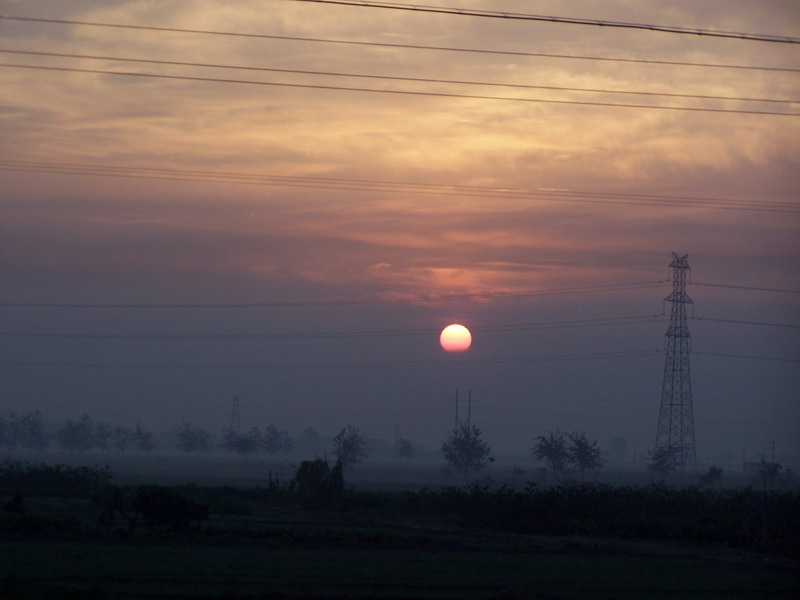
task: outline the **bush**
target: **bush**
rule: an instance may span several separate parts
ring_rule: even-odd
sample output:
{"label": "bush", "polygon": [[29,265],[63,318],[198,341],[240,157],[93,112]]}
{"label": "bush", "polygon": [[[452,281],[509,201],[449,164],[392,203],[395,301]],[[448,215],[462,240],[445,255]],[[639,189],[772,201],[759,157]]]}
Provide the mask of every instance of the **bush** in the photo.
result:
{"label": "bush", "polygon": [[7,494],[21,493],[27,495],[78,497],[94,497],[109,491],[112,476],[108,467],[73,467],[61,464],[56,465],[32,464],[25,461],[15,461],[7,460],[0,464],[0,492]]}
{"label": "bush", "polygon": [[297,471],[291,485],[293,491],[303,505],[310,508],[323,507],[332,507],[339,499],[343,490],[343,465],[341,459],[337,461],[332,469],[326,460],[318,458],[312,461],[303,461]]}

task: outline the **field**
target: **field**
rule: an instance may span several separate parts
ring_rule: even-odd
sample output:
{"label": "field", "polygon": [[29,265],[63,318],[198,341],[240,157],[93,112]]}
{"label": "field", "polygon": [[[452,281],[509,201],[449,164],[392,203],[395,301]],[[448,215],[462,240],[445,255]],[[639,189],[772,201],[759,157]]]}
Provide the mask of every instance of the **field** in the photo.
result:
{"label": "field", "polygon": [[148,520],[134,510],[140,485],[111,486],[109,474],[101,469],[16,465],[16,471],[5,466],[0,489],[4,503],[13,485],[24,490],[25,512],[0,515],[0,597],[12,599],[123,598],[225,599],[266,598],[429,598],[434,599],[483,598],[638,598],[795,598],[800,590],[796,536],[800,514],[797,490],[763,493],[756,490],[721,492],[653,486],[649,488],[577,485],[519,491],[475,485],[409,492],[343,490],[322,496],[309,494],[273,479],[251,488],[191,485],[159,487],[163,497],[208,508],[208,521]]}

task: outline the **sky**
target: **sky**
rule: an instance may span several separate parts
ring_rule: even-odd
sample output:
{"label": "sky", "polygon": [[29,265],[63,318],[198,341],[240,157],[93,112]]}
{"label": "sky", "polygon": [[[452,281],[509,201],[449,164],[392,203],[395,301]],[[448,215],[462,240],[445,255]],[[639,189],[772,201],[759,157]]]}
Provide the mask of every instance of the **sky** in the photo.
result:
{"label": "sky", "polygon": [[[538,434],[580,430],[603,445],[619,436],[641,455],[654,446],[664,370],[671,253],[688,254],[693,402],[698,462],[757,460],[768,446],[787,464],[800,464],[799,366],[800,72],[798,45],[646,30],[291,1],[5,0],[0,7],[0,322],[0,412],[38,410],[54,425],[87,412],[94,419],[161,430],[185,421],[217,431],[229,424],[233,396],[238,396],[243,426],[277,424],[296,435],[309,426],[328,436],[351,423],[377,439],[400,433],[431,450],[439,447],[454,423],[455,393],[472,395],[471,417],[495,452],[526,455]],[[459,0],[443,6],[514,13],[800,38],[800,5],[778,0],[634,1]],[[456,321],[472,329],[473,345],[464,353],[445,353],[438,343],[440,329]]]}

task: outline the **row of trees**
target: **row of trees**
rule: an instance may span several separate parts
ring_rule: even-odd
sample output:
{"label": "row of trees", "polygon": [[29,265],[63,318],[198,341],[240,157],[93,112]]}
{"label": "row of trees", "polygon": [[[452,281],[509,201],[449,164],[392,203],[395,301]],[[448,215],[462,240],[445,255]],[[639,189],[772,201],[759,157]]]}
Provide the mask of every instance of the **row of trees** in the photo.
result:
{"label": "row of trees", "polygon": [[21,415],[11,412],[6,416],[0,416],[0,448],[12,450],[19,448],[29,450],[46,450],[52,441],[65,450],[85,451],[94,450],[108,451],[113,450],[124,452],[130,448],[143,452],[149,452],[154,448],[153,433],[137,423],[136,428],[114,427],[107,423],[93,420],[86,414],[77,419],[67,419],[61,428],[51,435],[46,430],[41,413],[37,410]]}
{"label": "row of trees", "polygon": [[[156,447],[152,432],[137,423],[136,428],[114,427],[107,423],[93,420],[86,414],[77,419],[67,419],[61,428],[51,435],[46,431],[41,413],[37,410],[21,415],[11,412],[6,416],[0,416],[0,449],[45,450],[53,440],[61,449],[72,451],[114,451],[124,452],[130,448],[140,452],[149,452]],[[259,452],[270,454],[287,452],[293,448],[294,442],[288,431],[270,423],[263,431],[256,426],[243,433],[230,428],[222,430],[220,448],[246,457]],[[340,430],[333,440],[332,454],[346,466],[356,464],[366,457],[366,436],[359,428],[349,425]],[[213,434],[207,429],[184,422],[174,427],[177,449],[187,453],[206,452],[215,447]],[[397,449],[401,456],[410,456],[412,452],[411,442],[404,438],[398,438]],[[318,447],[321,437],[310,428],[303,432],[303,441]]]}
{"label": "row of trees", "polygon": [[[584,432],[567,433],[551,432],[546,435],[539,436],[530,452],[532,456],[547,463],[554,476],[558,477],[569,471],[578,471],[583,477],[586,471],[595,472],[606,463],[596,441],[590,441]],[[474,424],[467,422],[456,426],[442,446],[442,452],[449,466],[462,474],[478,471],[495,460],[491,457],[491,448],[481,437],[481,431]]]}

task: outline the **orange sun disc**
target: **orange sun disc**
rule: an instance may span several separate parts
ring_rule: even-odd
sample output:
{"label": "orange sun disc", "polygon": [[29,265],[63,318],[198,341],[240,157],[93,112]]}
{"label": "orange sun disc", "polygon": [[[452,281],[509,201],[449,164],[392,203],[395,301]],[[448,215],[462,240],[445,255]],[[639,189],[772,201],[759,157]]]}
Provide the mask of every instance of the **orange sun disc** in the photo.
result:
{"label": "orange sun disc", "polygon": [[443,329],[440,336],[440,344],[445,351],[452,352],[458,352],[465,351],[470,347],[472,340],[471,332],[464,326],[459,324],[451,324]]}

